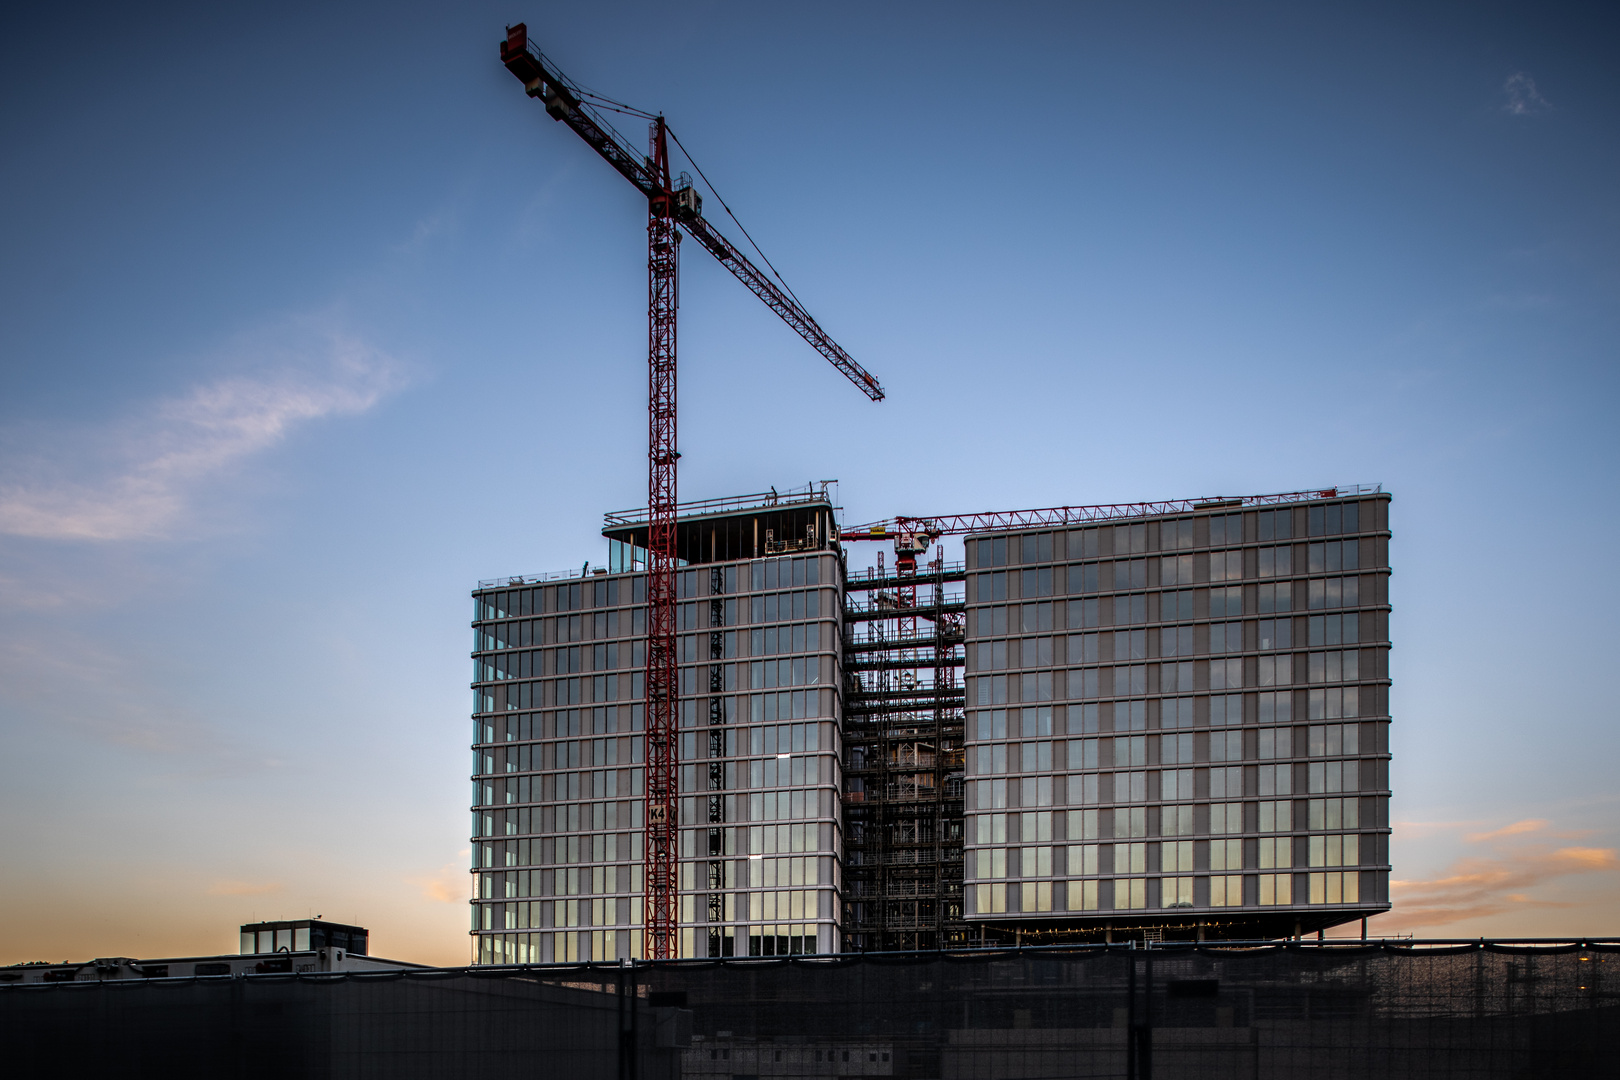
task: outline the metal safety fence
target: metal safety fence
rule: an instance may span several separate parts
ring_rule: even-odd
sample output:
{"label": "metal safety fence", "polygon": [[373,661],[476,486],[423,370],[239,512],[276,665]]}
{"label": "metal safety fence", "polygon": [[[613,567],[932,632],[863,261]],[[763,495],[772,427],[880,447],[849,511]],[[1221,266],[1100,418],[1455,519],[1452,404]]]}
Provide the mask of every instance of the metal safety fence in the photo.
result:
{"label": "metal safety fence", "polygon": [[1120,1078],[1514,1078],[1620,1076],[1620,939],[1556,943],[1428,942],[1130,944],[909,953],[180,979],[0,987],[0,1040],[10,1062],[67,1066],[103,1059],[128,1076],[513,1077],[723,1078],[888,1076],[922,1078]]}

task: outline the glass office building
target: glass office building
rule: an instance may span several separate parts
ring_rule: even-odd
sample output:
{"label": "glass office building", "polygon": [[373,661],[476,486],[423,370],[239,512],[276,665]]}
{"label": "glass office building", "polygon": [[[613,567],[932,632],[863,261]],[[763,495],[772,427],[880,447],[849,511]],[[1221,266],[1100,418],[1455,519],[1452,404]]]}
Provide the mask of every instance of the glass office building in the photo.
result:
{"label": "glass office building", "polygon": [[1041,936],[1078,930],[1139,936],[1144,927],[1172,937],[1275,937],[1313,931],[1388,909],[1388,496],[1248,506],[1241,500],[1196,505],[1188,512],[1070,528],[977,535],[968,541],[966,899],[969,920]]}
{"label": "glass office building", "polygon": [[[929,857],[950,872],[901,875],[941,891],[934,942],[1278,936],[1305,933],[1388,909],[1388,496],[1381,492],[1191,503],[1054,527],[966,534],[966,566],[936,564],[938,619],[954,618],[920,681],[897,671],[891,698],[931,687],[934,724],[930,792],[928,854],[904,837],[858,837],[846,855],[845,828],[871,831],[870,712],[876,699],[868,656],[881,579],[849,575],[825,491],[683,505],[678,532],[680,956],[823,954],[902,939],[879,925],[871,890],[899,888],[865,863]],[[608,515],[608,565],[562,575],[497,579],[475,590],[472,814],[474,959],[480,964],[641,957],[646,518]],[[965,597],[944,587],[965,577]]]}
{"label": "glass office building", "polygon": [[[838,951],[839,791],[839,564],[826,495],[813,494],[685,505],[678,529],[679,769],[679,956],[797,955]],[[473,928],[477,963],[557,962],[641,957],[645,706],[645,517],[631,514],[608,517],[609,565],[563,576],[490,581],[474,593]]]}

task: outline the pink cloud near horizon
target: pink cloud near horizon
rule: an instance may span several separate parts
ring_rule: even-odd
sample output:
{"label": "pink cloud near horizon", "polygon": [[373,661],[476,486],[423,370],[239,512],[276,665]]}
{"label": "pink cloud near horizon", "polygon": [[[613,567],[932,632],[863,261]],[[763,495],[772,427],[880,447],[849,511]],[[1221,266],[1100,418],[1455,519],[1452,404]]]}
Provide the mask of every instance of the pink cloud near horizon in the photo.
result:
{"label": "pink cloud near horizon", "polygon": [[1459,838],[1466,845],[1487,847],[1488,851],[1462,853],[1441,875],[1424,879],[1391,880],[1392,911],[1377,920],[1381,932],[1434,932],[1469,920],[1508,917],[1521,912],[1578,908],[1586,902],[1571,895],[1579,882],[1593,875],[1620,873],[1620,856],[1613,847],[1558,845],[1551,842],[1573,834],[1554,832],[1548,819],[1522,819],[1494,829],[1468,833]]}

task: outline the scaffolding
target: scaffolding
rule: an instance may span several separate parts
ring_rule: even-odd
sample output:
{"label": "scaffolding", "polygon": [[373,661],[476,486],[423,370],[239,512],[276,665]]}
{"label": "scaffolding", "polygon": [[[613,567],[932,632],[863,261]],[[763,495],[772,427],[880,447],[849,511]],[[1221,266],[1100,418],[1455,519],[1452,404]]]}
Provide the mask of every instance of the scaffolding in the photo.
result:
{"label": "scaffolding", "polygon": [[844,691],[844,947],[848,952],[946,948],[967,943],[970,930],[963,918],[964,666],[965,564],[936,560],[922,569],[902,550],[893,571],[884,570],[881,552],[877,569],[845,576],[843,621]]}

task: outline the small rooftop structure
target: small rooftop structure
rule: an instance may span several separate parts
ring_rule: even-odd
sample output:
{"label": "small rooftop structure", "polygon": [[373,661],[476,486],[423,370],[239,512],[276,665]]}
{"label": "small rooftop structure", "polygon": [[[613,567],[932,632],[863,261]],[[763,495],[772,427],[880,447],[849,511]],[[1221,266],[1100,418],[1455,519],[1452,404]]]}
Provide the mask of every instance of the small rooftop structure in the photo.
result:
{"label": "small rooftop structure", "polygon": [[106,957],[77,962],[19,964],[0,969],[0,984],[22,984],[194,978],[216,976],[382,971],[418,968],[422,965],[368,956],[369,932],[362,927],[311,919],[243,924],[240,928],[240,954],[170,957],[143,960],[126,957]]}
{"label": "small rooftop structure", "polygon": [[340,949],[354,955],[367,956],[369,934],[366,928],[315,919],[245,923],[240,928],[240,953],[244,955],[284,952],[304,952],[329,948]]}

